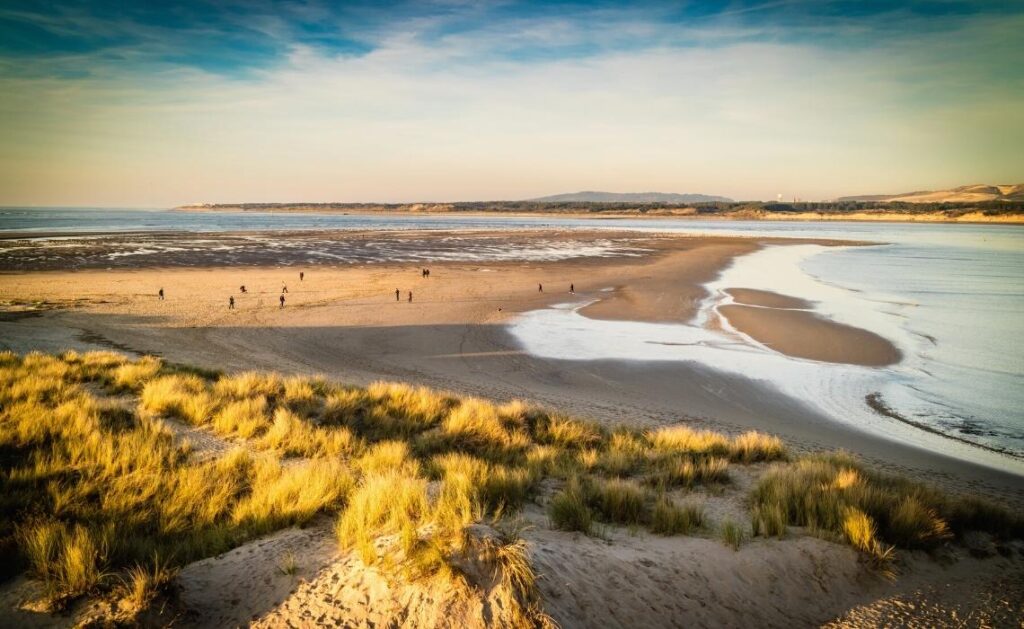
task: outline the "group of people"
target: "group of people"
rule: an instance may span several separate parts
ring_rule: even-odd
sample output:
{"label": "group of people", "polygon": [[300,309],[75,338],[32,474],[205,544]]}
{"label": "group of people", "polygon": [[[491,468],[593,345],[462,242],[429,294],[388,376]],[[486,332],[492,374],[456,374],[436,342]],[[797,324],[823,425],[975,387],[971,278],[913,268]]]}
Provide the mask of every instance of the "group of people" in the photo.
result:
{"label": "group of people", "polygon": [[[421,277],[426,278],[430,276],[430,268],[421,268]],[[396,288],[395,291],[395,296],[396,302],[401,301],[401,293],[400,289]],[[410,304],[413,300],[413,294],[410,289],[407,293],[407,300]]]}
{"label": "group of people", "polygon": [[[288,293],[287,285],[282,282],[282,290],[279,296],[279,308],[284,308],[286,301],[285,293]],[[229,297],[228,309],[235,309],[235,299],[233,295]],[[429,277],[431,271],[427,268],[421,268],[421,277]],[[162,301],[165,297],[164,289],[161,287],[158,291],[158,299]],[[401,293],[400,289],[396,288],[395,293],[396,302],[401,300]],[[413,300],[413,294],[410,289],[407,293],[407,300],[410,304]],[[241,285],[239,289],[239,293],[246,294],[247,290],[245,285]],[[575,294],[574,284],[570,284],[569,292]],[[300,271],[299,276],[300,282],[304,280],[304,272]],[[538,283],[538,291],[543,293],[543,285]]]}

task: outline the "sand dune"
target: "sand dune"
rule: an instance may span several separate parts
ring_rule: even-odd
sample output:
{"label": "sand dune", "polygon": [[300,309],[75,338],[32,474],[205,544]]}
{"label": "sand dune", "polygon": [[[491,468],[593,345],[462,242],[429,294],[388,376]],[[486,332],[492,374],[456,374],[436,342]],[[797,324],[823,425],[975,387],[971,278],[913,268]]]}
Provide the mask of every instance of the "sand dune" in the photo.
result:
{"label": "sand dune", "polygon": [[985,202],[1003,200],[1019,200],[1024,198],[1024,184],[999,185],[971,184],[950,189],[934,191],[918,191],[906,193],[887,195],[864,195],[841,197],[838,201],[885,201],[911,203],[962,203]]}

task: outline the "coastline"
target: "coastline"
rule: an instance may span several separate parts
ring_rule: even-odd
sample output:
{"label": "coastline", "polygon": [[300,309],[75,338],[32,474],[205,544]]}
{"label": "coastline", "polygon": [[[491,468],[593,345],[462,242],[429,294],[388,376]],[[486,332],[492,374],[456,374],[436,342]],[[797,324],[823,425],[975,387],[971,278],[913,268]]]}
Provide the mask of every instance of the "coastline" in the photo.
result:
{"label": "coastline", "polygon": [[[798,447],[852,450],[871,462],[961,491],[980,489],[1003,500],[1024,505],[1020,476],[904,443],[896,443],[823,416],[800,401],[755,381],[690,364],[640,363],[546,359],[526,354],[505,327],[515,316],[569,300],[603,299],[606,305],[590,312],[595,317],[621,320],[686,321],[706,294],[701,286],[739,255],[773,239],[691,237],[652,237],[643,256],[536,261],[432,262],[430,279],[420,277],[420,264],[308,266],[305,281],[297,281],[298,267],[232,266],[6,273],[0,278],[0,301],[37,303],[38,316],[0,321],[0,346],[21,351],[103,346],[161,355],[172,361],[231,370],[262,368],[301,373],[322,373],[363,385],[377,379],[402,380],[501,400],[519,397],[601,421],[653,426],[685,420],[733,433],[750,428],[779,434]],[[244,282],[250,288],[235,310],[227,311],[226,300]],[[277,298],[284,283],[289,287],[287,307],[277,308]],[[657,299],[667,282],[676,284],[671,299]],[[157,286],[167,290],[163,303],[154,297]],[[414,291],[413,303],[406,302],[406,291]],[[394,289],[400,289],[401,302],[395,304]]]}
{"label": "coastline", "polygon": [[919,213],[899,212],[861,212],[839,213],[803,212],[740,212],[725,214],[700,214],[693,208],[683,208],[677,211],[670,210],[632,211],[603,211],[595,212],[573,211],[501,211],[406,209],[375,209],[370,207],[342,209],[297,208],[293,209],[277,208],[246,209],[240,206],[196,207],[179,205],[170,211],[204,213],[229,212],[282,214],[370,215],[500,217],[579,218],[616,220],[625,219],[678,219],[683,220],[734,221],[855,222],[935,223],[1024,225],[1024,213],[991,216],[975,210],[958,216],[951,216],[938,212]]}

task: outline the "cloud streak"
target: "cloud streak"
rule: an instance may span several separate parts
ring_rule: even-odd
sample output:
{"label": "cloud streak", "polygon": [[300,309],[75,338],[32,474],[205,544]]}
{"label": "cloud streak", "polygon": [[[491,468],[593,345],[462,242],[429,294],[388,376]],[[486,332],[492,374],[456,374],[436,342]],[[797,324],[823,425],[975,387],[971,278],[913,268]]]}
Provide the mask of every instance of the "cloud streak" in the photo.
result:
{"label": "cloud streak", "polygon": [[[443,200],[521,198],[578,189],[695,191],[744,198],[771,198],[777,193],[805,198],[1019,179],[1024,168],[1016,146],[1024,145],[1023,15],[961,2],[936,9],[877,7],[874,12],[842,14],[842,3],[767,3],[676,8],[668,4],[629,9],[586,3],[549,8],[498,3],[401,5],[384,15],[370,6],[347,5],[342,13],[315,2],[213,14],[198,10],[169,22],[138,15],[118,20],[73,8],[50,17],[4,9],[0,16],[58,33],[76,29],[89,34],[96,45],[0,51],[0,118],[5,141],[0,147],[0,204],[167,205],[193,201],[292,200]],[[243,43],[254,32],[264,48],[240,61],[220,48],[183,50],[183,42],[226,34]]]}

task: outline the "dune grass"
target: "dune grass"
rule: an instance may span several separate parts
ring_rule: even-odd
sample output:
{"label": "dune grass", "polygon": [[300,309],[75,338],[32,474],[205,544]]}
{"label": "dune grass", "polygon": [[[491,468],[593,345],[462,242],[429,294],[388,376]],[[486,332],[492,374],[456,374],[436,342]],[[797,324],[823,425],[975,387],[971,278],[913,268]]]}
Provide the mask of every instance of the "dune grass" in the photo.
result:
{"label": "dune grass", "polygon": [[752,522],[755,534],[783,536],[786,526],[802,526],[824,535],[843,539],[875,560],[884,561],[891,557],[894,548],[934,548],[970,530],[987,532],[1002,538],[1024,538],[1024,518],[982,500],[947,496],[933,488],[907,479],[870,470],[848,455],[839,453],[806,457],[791,464],[770,470],[760,479],[751,496]]}
{"label": "dune grass", "polygon": [[721,524],[719,528],[719,534],[724,544],[734,550],[739,550],[745,538],[745,535],[742,526],[730,519],[726,519]]}
{"label": "dune grass", "polygon": [[704,525],[705,517],[702,508],[695,504],[686,504],[679,506],[666,497],[662,496],[655,503],[650,515],[649,529],[654,533],[662,535],[688,535],[694,532]]}
{"label": "dune grass", "polygon": [[[700,506],[671,497],[696,486],[728,483],[730,466],[776,461],[750,496],[754,535],[784,536],[789,526],[808,526],[883,558],[890,546],[929,548],[973,529],[1021,537],[1020,519],[982,500],[947,498],[927,487],[873,473],[846,457],[791,458],[778,438],[754,432],[733,437],[676,425],[644,432],[623,427],[613,430],[517,402],[498,404],[402,384],[377,383],[362,389],[313,378],[253,372],[229,375],[166,364],[155,358],[132,360],[112,352],[19,355],[0,353],[0,577],[26,571],[39,579],[55,606],[84,594],[119,592],[134,607],[143,608],[180,565],[223,552],[255,537],[326,514],[336,515],[336,538],[365,562],[470,588],[481,586],[466,561],[487,562],[523,624],[543,622],[526,545],[515,536],[496,540],[479,531],[481,524],[502,521],[532,499],[545,502],[552,527],[591,534],[596,523],[646,528],[659,535],[688,535],[709,526]],[[237,442],[237,449],[205,461],[193,456],[165,425],[179,420]],[[739,546],[743,528],[729,521],[718,527],[727,544]],[[540,487],[550,487],[555,493],[545,501]]]}

